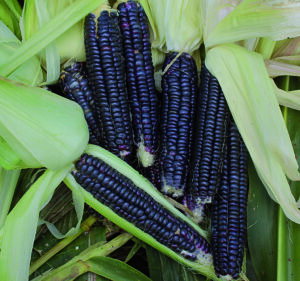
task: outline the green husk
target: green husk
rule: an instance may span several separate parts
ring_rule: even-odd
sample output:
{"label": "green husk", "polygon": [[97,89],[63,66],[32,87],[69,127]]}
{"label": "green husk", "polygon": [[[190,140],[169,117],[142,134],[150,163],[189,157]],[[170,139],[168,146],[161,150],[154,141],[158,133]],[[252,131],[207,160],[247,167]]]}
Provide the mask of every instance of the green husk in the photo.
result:
{"label": "green husk", "polygon": [[165,51],[165,35],[163,30],[164,22],[164,14],[166,3],[165,1],[153,0],[152,1],[146,0],[139,0],[139,1],[143,7],[147,16],[150,26],[150,30],[152,39],[151,42],[152,48],[155,48],[161,51]]}
{"label": "green husk", "polygon": [[274,90],[276,94],[279,104],[289,108],[295,109],[296,110],[300,110],[300,90],[289,91],[285,91],[277,87],[273,80],[271,81],[273,84]]}
{"label": "green husk", "polygon": [[260,178],[264,184],[269,194],[274,200],[280,204],[287,217],[300,224],[300,212],[296,205],[296,201],[291,192],[286,176],[293,180],[300,180],[300,176],[298,170],[298,164],[295,158],[294,152],[276,97],[273,86],[267,74],[262,56],[233,44],[225,44],[208,50],[206,61],[206,66],[218,80],[222,88],[233,116],[250,154]]}
{"label": "green husk", "polygon": [[300,53],[300,37],[295,37],[297,38],[292,38],[283,40],[276,42],[276,45],[274,49],[273,58],[282,57],[288,56],[286,57],[297,55]]}
{"label": "green husk", "polygon": [[235,9],[238,4],[239,4],[240,0],[202,0],[201,3],[201,27],[203,30],[203,34],[205,45],[207,45],[207,39],[209,35],[222,20]]}
{"label": "green husk", "polygon": [[267,60],[265,61],[266,67],[270,77],[287,76],[300,76],[300,66],[295,65],[287,63],[277,61],[273,60]]}
{"label": "green husk", "polygon": [[[201,1],[197,1],[171,0],[160,1],[158,0],[154,0],[148,1],[145,10],[152,28],[153,38],[152,43],[152,47],[164,52],[186,52],[191,54],[196,50],[198,50],[202,41],[201,16],[200,5],[201,7]],[[145,1],[140,1],[143,6]]]}
{"label": "green husk", "polygon": [[166,44],[166,48],[167,52],[174,51],[181,51],[186,52],[192,54],[192,52],[200,48],[200,45],[202,41],[202,29],[200,28],[201,18],[201,11],[200,7],[201,1],[190,1],[188,2],[184,0],[164,0],[165,4],[164,27],[165,36]]}
{"label": "green husk", "polygon": [[35,87],[31,87],[2,78],[0,78],[0,108],[1,112],[0,119],[0,151],[4,152],[0,156],[0,164],[7,169],[33,168],[46,167],[50,169],[60,169],[80,156],[84,150],[88,142],[89,134],[86,122],[81,107],[76,103],[63,98],[43,89]]}
{"label": "green husk", "polygon": [[[43,67],[47,70],[47,79],[46,83],[49,84],[54,82],[58,79],[60,71],[60,65],[69,60],[74,61],[85,61],[84,39],[83,32],[83,27],[84,21],[83,19],[75,24],[39,53],[40,59],[41,57]],[[64,0],[48,1],[44,0],[40,1],[32,1],[25,1],[25,3],[22,15],[23,20],[22,23],[23,36],[24,40],[28,40],[44,25],[66,8],[74,4],[78,0]]]}
{"label": "green husk", "polygon": [[[0,64],[0,75],[7,77],[9,75],[18,67],[33,56],[38,53],[65,32],[71,27],[83,18],[88,13],[95,9],[103,3],[103,0],[77,0],[74,4],[69,6],[62,10],[50,20],[41,26],[41,27],[29,40],[24,42],[21,47],[16,50],[12,56],[10,56],[9,60],[4,63]],[[69,42],[64,44],[70,45]]]}
{"label": "green husk", "polygon": [[[33,56],[23,64],[18,67],[14,72],[7,76],[7,78],[20,82],[30,85],[36,85],[40,84],[43,80],[43,74],[39,59],[35,56]],[[13,33],[4,23],[0,21],[0,59],[1,63],[5,63],[20,47],[21,43],[17,37]]]}
{"label": "green husk", "polygon": [[20,5],[17,0],[0,0],[0,21],[2,21],[19,39],[21,34],[20,35],[19,21],[22,9],[21,9]]}
{"label": "green husk", "polygon": [[11,171],[6,170],[0,166],[0,230],[4,224],[5,221],[10,208],[10,207],[14,193],[20,173],[20,170],[9,170]]}
{"label": "green husk", "polygon": [[[278,40],[300,36],[300,19],[299,15],[300,9],[300,2],[284,1],[277,1],[273,0],[269,1],[258,0],[244,0],[237,5],[235,9],[230,12],[224,19],[217,23],[213,28],[209,28],[206,23],[204,26],[204,40],[206,48],[210,48],[217,45],[244,40],[249,38],[262,37],[277,41]],[[205,4],[210,6],[211,0],[204,0]],[[207,14],[212,17],[212,12]],[[220,10],[222,7],[214,8]],[[227,6],[232,5],[231,1]],[[224,3],[228,1],[220,1]]]}

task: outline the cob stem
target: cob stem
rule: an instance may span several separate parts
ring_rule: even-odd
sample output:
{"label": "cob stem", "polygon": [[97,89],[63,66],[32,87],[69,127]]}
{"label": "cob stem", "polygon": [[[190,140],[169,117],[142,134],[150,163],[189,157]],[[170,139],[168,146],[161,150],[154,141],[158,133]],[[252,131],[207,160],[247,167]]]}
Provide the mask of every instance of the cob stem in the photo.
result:
{"label": "cob stem", "polygon": [[77,238],[84,232],[89,231],[90,227],[98,220],[94,217],[90,215],[81,225],[79,231],[75,235],[67,237],[61,241],[57,244],[51,249],[43,255],[31,265],[29,271],[29,276],[33,273],[44,264],[51,258]]}
{"label": "cob stem", "polygon": [[[284,280],[287,278],[288,274],[288,265],[287,261],[281,259],[284,257],[289,256],[287,255],[288,247],[286,247],[286,245],[285,241],[288,241],[288,220],[283,211],[281,207],[279,205],[278,212],[279,212],[278,217],[278,246],[277,267],[277,280]],[[283,85],[282,85],[284,90],[287,91],[289,90],[289,80],[290,82],[289,76],[288,76],[283,79]],[[283,107],[283,116],[286,124],[287,124],[288,116],[288,111],[287,107]]]}

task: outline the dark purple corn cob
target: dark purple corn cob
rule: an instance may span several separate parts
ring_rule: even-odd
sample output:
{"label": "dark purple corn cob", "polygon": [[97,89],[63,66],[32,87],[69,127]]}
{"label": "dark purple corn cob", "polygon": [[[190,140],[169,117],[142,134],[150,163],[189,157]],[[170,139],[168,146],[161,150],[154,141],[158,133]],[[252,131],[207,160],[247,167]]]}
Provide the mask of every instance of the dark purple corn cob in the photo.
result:
{"label": "dark purple corn cob", "polygon": [[197,108],[196,127],[195,136],[193,144],[193,149],[190,180],[188,193],[190,204],[194,206],[192,210],[196,220],[201,214],[202,204],[211,203],[214,197],[220,176],[220,171],[223,159],[224,150],[226,139],[226,131],[228,126],[229,114],[229,110],[222,90],[217,80],[208,70],[203,63],[201,71],[200,91]]}
{"label": "dark purple corn cob", "polygon": [[247,216],[246,209],[247,205],[248,189],[247,149],[232,118],[230,120],[228,142],[223,164],[220,186],[213,202],[212,207],[212,217],[211,221],[212,227],[212,238],[211,240],[213,252],[214,265],[217,276],[230,276],[234,279],[237,279],[241,270],[244,256],[244,250],[246,242],[247,226]]}
{"label": "dark purple corn cob", "polygon": [[90,82],[95,95],[95,103],[98,122],[101,124],[101,135],[103,143],[103,147],[124,160],[129,159],[132,151],[133,139],[128,98],[125,81],[124,58],[122,54],[121,34],[117,22],[117,12],[111,11],[103,10],[97,20],[97,27],[96,24],[96,19],[94,14],[88,14],[85,21],[85,46],[86,50],[87,66],[90,78]]}
{"label": "dark purple corn cob", "polygon": [[158,189],[160,189],[161,184],[160,180],[159,167],[157,161],[158,163],[158,159],[155,159],[154,165],[147,167],[145,167],[139,168],[140,173],[146,178]]}
{"label": "dark purple corn cob", "polygon": [[183,53],[177,58],[178,53],[173,53],[166,56],[163,68],[164,70],[168,65],[170,66],[164,74],[162,78],[162,95],[160,135],[161,146],[159,163],[160,167],[160,174],[161,188],[162,192],[170,195],[175,198],[181,197],[185,189],[189,172],[191,152],[195,114],[197,86],[197,68],[194,60],[188,53]]}
{"label": "dark purple corn cob", "polygon": [[135,1],[129,1],[118,4],[119,16],[119,25],[122,33],[124,50],[126,65],[126,70],[127,86],[130,103],[134,134],[134,139],[137,151],[137,155],[142,167],[148,167],[153,165],[156,152],[158,148],[158,101],[155,87],[154,72],[151,49],[150,35],[146,17],[144,10],[140,4]]}
{"label": "dark purple corn cob", "polygon": [[76,102],[82,107],[84,114],[86,120],[88,125],[90,136],[89,142],[97,145],[101,145],[101,138],[99,128],[95,116],[94,100],[93,95],[88,82],[87,70],[84,63],[76,62],[61,71],[59,81],[65,97]]}
{"label": "dark purple corn cob", "polygon": [[120,173],[103,161],[90,155],[85,154],[75,163],[75,169],[72,173],[75,179],[82,187],[88,191],[98,200],[103,204],[107,206],[118,215],[153,237],[157,241],[179,254],[190,260],[210,259],[210,247],[208,243],[191,225],[174,215],[143,190],[137,186],[125,175]]}

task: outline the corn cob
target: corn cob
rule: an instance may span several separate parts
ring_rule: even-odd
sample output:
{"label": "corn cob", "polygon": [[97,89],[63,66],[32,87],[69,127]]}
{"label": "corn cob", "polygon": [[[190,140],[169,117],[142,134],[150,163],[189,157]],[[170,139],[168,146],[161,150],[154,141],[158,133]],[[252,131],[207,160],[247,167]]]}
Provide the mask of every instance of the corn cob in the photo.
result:
{"label": "corn cob", "polygon": [[127,86],[131,110],[134,134],[134,139],[136,146],[138,159],[143,167],[148,167],[154,165],[154,158],[158,148],[158,104],[155,86],[154,73],[154,69],[152,61],[151,47],[149,30],[146,17],[144,10],[140,4],[134,1],[129,1],[118,4],[119,16],[119,24],[123,38],[123,44],[126,61],[126,70]]}
{"label": "corn cob", "polygon": [[124,59],[122,52],[121,34],[118,25],[117,13],[113,10],[109,11],[104,9],[101,13],[97,20],[97,26],[95,21],[97,17],[93,14],[88,14],[85,21],[85,43],[87,62],[87,66],[90,77],[90,82],[95,95],[96,117],[101,127],[101,135],[103,142],[103,147],[121,158],[125,160],[130,158],[132,150],[133,140],[128,98],[125,81]]}
{"label": "corn cob", "polygon": [[147,167],[141,168],[140,167],[139,172],[152,183],[155,188],[159,189],[161,185],[159,174],[159,168],[158,166],[154,164],[155,165]]}
{"label": "corn cob", "polygon": [[66,68],[62,70],[59,80],[61,87],[65,97],[76,102],[82,107],[84,114],[86,120],[88,125],[90,135],[89,142],[90,143],[98,145],[101,145],[101,141],[100,133],[94,114],[94,103],[93,94],[89,86],[87,72],[87,70],[84,63],[76,62]]}
{"label": "corn cob", "polygon": [[217,80],[208,70],[203,63],[201,71],[200,93],[197,108],[196,126],[195,137],[193,144],[192,166],[187,199],[192,201],[187,204],[193,206],[191,211],[194,213],[195,220],[200,219],[204,203],[211,203],[214,197],[220,174],[226,139],[226,131],[228,126],[229,110],[223,93]]}
{"label": "corn cob", "polygon": [[165,208],[146,192],[123,174],[114,169],[108,164],[102,160],[85,153],[75,164],[75,169],[71,172],[77,182],[103,204],[108,207],[115,213],[151,236],[160,243],[173,251],[190,260],[201,262],[206,261],[210,261],[211,257],[209,244],[191,225]]}
{"label": "corn cob", "polygon": [[169,66],[162,78],[162,95],[161,118],[161,136],[160,140],[161,144],[159,164],[160,166],[160,173],[161,189],[163,193],[169,194],[173,197],[178,198],[182,196],[185,188],[190,167],[190,162],[192,141],[195,112],[197,85],[197,68],[194,60],[188,53],[183,53],[177,58],[178,53],[172,53],[171,55],[167,55],[164,64],[164,69]]}
{"label": "corn cob", "polygon": [[244,256],[244,249],[246,242],[247,215],[246,211],[248,191],[247,156],[247,150],[244,143],[232,118],[231,117],[227,147],[222,170],[221,183],[212,205],[212,217],[211,221],[212,227],[212,246],[215,269],[217,276],[227,276],[227,279],[237,279],[241,270]]}

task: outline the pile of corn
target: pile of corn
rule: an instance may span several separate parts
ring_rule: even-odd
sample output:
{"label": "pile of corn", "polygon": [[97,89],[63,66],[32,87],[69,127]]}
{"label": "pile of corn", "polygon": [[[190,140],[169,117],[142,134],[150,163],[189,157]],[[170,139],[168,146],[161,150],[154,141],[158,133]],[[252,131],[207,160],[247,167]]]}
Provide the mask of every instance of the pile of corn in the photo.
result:
{"label": "pile of corn", "polygon": [[[25,280],[51,257],[45,253],[35,262],[32,253],[40,212],[48,203],[60,183],[71,189],[78,221],[76,226],[63,235],[54,226],[47,225],[51,234],[61,238],[78,234],[86,202],[92,215],[102,216],[133,236],[195,272],[214,280],[247,279],[245,247],[249,247],[252,265],[258,278],[263,281],[265,272],[273,276],[274,263],[279,267],[274,272],[278,280],[287,280],[298,272],[295,266],[297,249],[295,239],[300,222],[300,200],[294,184],[300,180],[298,138],[296,110],[300,109],[299,85],[295,76],[299,76],[300,1],[226,0],[70,0],[58,1],[2,0],[0,4],[0,109],[0,280]],[[24,187],[22,169],[41,169],[42,174],[38,179],[29,172],[30,186],[21,198],[16,190]],[[250,186],[247,223],[248,167],[249,154],[254,167],[249,166]],[[57,276],[55,272],[44,273],[39,278]],[[86,270],[97,274],[87,262]],[[276,213],[269,226],[270,212]]]}
{"label": "pile of corn", "polygon": [[246,241],[246,212],[248,185],[247,166],[247,151],[229,110],[224,95],[216,78],[209,72],[204,63],[201,70],[200,88],[196,63],[190,54],[183,52],[171,52],[165,57],[161,87],[161,93],[156,90],[151,52],[150,34],[145,13],[141,5],[135,1],[129,0],[118,5],[118,11],[103,6],[98,15],[90,14],[85,18],[85,37],[86,65],[80,62],[76,62],[64,69],[59,79],[65,96],[77,102],[83,109],[90,133],[90,143],[103,147],[133,166],[143,174],[162,192],[184,204],[190,210],[191,218],[197,223],[201,221],[205,208],[210,209],[208,215],[211,219],[211,245],[188,223],[173,215],[148,194],[137,186],[124,174],[120,173],[101,160],[85,154],[76,164],[73,175],[78,183],[102,203],[107,206],[117,214],[148,234],[160,243],[188,259],[200,262],[209,261],[212,253],[217,276],[236,279],[241,271]]}

